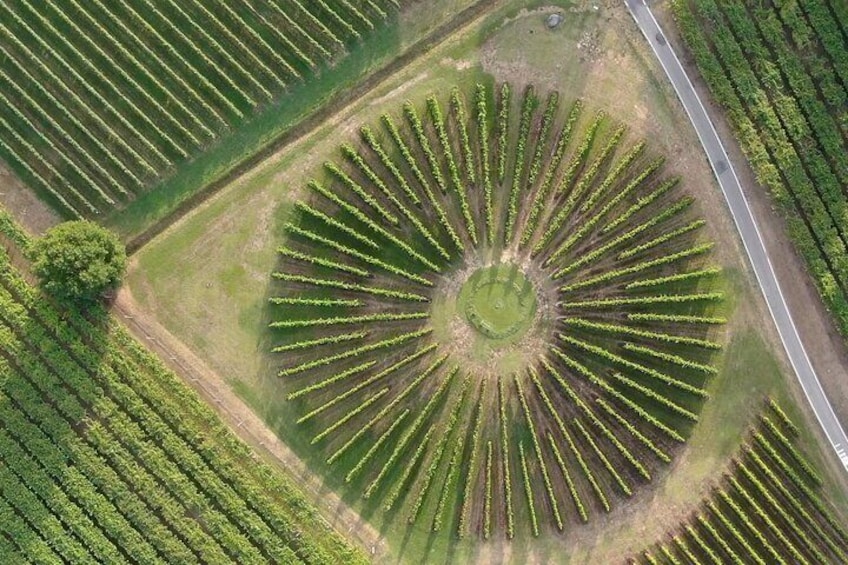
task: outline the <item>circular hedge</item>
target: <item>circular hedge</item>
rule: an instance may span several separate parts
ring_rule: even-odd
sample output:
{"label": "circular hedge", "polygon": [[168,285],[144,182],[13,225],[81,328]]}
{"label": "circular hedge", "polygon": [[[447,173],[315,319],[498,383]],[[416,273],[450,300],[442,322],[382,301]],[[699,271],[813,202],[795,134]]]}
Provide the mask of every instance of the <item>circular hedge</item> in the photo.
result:
{"label": "circular hedge", "polygon": [[590,112],[579,99],[564,106],[555,92],[540,98],[531,86],[515,97],[508,83],[493,89],[480,84],[468,94],[454,88],[444,100],[432,95],[421,106],[408,102],[340,147],[340,154],[308,183],[310,195],[297,203],[281,247],[272,302],[281,391],[293,404],[300,428],[327,464],[332,484],[365,498],[364,507],[385,517],[453,535],[506,536],[551,534],[610,510],[663,469],[692,430],[704,401],[723,322],[720,271],[709,263],[710,243],[702,238],[703,221],[694,217],[692,197],[681,192],[679,179],[662,174],[664,161],[601,111]]}

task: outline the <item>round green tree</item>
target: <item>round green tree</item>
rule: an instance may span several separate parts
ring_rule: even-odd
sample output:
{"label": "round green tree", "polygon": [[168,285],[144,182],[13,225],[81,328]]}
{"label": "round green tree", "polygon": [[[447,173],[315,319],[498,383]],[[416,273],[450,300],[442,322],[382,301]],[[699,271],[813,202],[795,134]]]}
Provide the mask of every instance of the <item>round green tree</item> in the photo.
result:
{"label": "round green tree", "polygon": [[115,288],[121,280],[126,268],[126,254],[124,246],[115,234],[91,221],[69,221],[53,227],[34,243],[32,250],[33,270],[40,279],[44,289],[57,298],[79,304],[94,302],[100,299],[104,293]]}

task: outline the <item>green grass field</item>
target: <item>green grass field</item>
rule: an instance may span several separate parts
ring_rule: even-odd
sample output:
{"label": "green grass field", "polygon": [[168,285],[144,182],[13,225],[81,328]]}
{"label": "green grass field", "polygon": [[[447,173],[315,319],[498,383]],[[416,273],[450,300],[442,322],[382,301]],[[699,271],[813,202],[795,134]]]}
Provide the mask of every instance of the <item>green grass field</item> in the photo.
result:
{"label": "green grass field", "polygon": [[533,321],[537,308],[536,290],[516,265],[502,264],[478,270],[468,278],[454,299],[454,310],[463,313],[468,321],[485,341],[483,347],[498,348],[522,337]]}

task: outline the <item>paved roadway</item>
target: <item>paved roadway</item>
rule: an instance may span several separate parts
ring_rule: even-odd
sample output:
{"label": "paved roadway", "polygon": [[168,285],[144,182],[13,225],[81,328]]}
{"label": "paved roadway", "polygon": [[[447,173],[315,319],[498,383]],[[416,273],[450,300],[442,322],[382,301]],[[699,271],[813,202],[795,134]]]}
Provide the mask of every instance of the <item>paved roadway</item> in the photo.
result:
{"label": "paved roadway", "polygon": [[644,0],[624,0],[631,14],[659,60],[683,105],[698,136],[730,209],[758,282],[787,354],[807,398],[823,430],[844,467],[848,472],[848,439],[823,390],[801,340],[782,292],[751,210],[721,141],[703,105],[672,48],[667,42],[658,23]]}

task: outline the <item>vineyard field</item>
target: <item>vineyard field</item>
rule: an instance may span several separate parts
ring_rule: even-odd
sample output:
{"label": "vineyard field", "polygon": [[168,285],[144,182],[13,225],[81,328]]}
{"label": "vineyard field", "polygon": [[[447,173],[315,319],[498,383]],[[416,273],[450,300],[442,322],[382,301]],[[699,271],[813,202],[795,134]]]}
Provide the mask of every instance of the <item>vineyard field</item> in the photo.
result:
{"label": "vineyard field", "polygon": [[370,505],[413,525],[464,537],[512,537],[563,531],[611,511],[661,472],[697,423],[716,352],[721,349],[721,271],[710,263],[711,244],[700,232],[704,222],[693,218],[692,197],[677,194],[682,179],[663,175],[663,158],[651,153],[646,142],[628,138],[627,128],[582,101],[560,101],[559,94],[481,83],[469,91],[453,88],[448,96],[428,96],[422,106],[407,100],[396,114],[382,113],[378,125],[361,126],[358,140],[342,143],[337,160],[325,162],[284,228],[287,235],[274,276],[270,329],[282,361],[279,389],[296,405],[309,445]]}
{"label": "vineyard field", "polygon": [[[226,393],[221,410],[252,410],[250,433],[280,439],[276,455],[311,481],[306,497],[377,562],[813,563],[845,560],[846,483],[786,362],[720,187],[672,86],[625,3],[436,0],[398,3],[385,22],[335,63],[345,69],[392,35],[401,51],[374,58],[336,105],[337,95],[271,146],[205,195],[130,243],[131,261],[117,304],[138,318],[139,340],[189,363],[192,375]],[[669,44],[679,43],[686,9],[724,73],[732,35],[751,72],[725,72],[732,91],[756,80],[745,114],[760,120],[772,107],[786,136],[774,155],[796,154],[821,214],[839,235],[837,191],[826,189],[845,159],[834,151],[845,139],[836,43],[822,35],[824,17],[807,13],[814,2],[679,0],[652,6]],[[746,192],[790,308],[812,299],[814,319],[795,319],[823,385],[838,383],[838,338],[790,241],[767,190]],[[784,115],[825,121],[839,137],[827,139],[799,121],[780,123]],[[800,103],[801,70],[810,70],[817,100]],[[729,156],[743,183],[755,186],[735,147],[729,142]],[[808,220],[803,208],[779,207],[797,225]],[[134,215],[132,205],[105,218],[105,224]],[[434,15],[452,3],[463,8],[451,17]],[[309,90],[328,76],[321,73],[301,83]],[[798,12],[809,24],[808,35],[793,17]],[[845,15],[824,2],[835,22]],[[794,52],[797,64],[776,58]],[[155,190],[132,202],[155,200]],[[731,136],[717,117],[718,134]]]}
{"label": "vineyard field", "polygon": [[714,96],[723,107],[758,178],[782,208],[790,236],[805,262],[829,311],[844,335],[848,335],[848,151],[848,62],[845,45],[848,32],[838,18],[840,2],[806,0],[783,3],[764,3],[742,0],[719,2],[713,0],[675,1],[675,13],[685,42]]}
{"label": "vineyard field", "polygon": [[820,479],[799,450],[798,429],[772,400],[760,415],[757,424],[750,430],[727,470],[688,519],[638,556],[630,559],[631,563],[651,564],[700,563],[835,563],[848,561],[848,530],[834,515],[833,508],[822,494]]}
{"label": "vineyard field", "polygon": [[259,460],[194,393],[102,311],[100,320],[55,307],[27,282],[0,247],[0,483],[0,559],[5,563],[46,562],[172,563],[243,562],[314,563],[365,562],[364,557],[329,527],[289,479]]}
{"label": "vineyard field", "polygon": [[395,0],[304,2],[300,0],[193,2],[150,0],[70,2],[16,0],[0,6],[0,75],[3,93],[0,97],[0,157],[65,217],[104,218],[151,191],[211,148],[223,144],[248,122],[285,100],[288,93],[328,72],[378,30],[390,25],[400,6]]}

